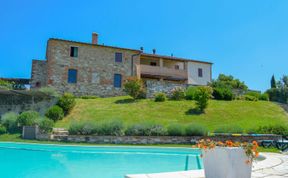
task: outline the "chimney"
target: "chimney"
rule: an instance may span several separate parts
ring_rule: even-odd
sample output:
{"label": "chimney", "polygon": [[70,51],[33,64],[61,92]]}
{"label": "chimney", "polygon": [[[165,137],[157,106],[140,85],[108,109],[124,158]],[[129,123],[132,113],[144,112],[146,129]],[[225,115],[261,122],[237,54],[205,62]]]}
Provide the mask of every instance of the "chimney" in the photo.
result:
{"label": "chimney", "polygon": [[98,44],[98,34],[94,32],[92,34],[92,44]]}
{"label": "chimney", "polygon": [[153,51],[153,54],[156,54],[156,49],[151,50]]}

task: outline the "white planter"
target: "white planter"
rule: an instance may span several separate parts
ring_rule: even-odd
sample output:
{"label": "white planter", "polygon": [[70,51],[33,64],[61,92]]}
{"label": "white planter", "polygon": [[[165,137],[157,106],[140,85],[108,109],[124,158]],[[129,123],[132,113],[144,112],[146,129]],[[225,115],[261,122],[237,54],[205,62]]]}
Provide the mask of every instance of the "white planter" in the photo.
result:
{"label": "white planter", "polygon": [[203,151],[203,160],[205,176],[207,178],[251,178],[252,167],[252,163],[247,164],[246,162],[248,159],[243,148],[237,147],[216,147],[216,148],[209,150]]}

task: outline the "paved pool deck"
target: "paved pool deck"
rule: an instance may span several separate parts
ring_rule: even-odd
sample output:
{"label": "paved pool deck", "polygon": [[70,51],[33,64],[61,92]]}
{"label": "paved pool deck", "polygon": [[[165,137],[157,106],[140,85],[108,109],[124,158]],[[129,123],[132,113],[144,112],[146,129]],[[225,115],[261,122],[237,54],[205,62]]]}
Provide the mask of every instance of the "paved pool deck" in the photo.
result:
{"label": "paved pool deck", "polygon": [[[260,155],[262,155],[267,159],[253,163],[252,174],[252,178],[288,178],[288,154],[267,153],[263,153]],[[127,175],[126,178],[205,178],[204,171],[203,169],[201,170],[184,171],[178,172],[159,173],[151,174],[145,174]]]}

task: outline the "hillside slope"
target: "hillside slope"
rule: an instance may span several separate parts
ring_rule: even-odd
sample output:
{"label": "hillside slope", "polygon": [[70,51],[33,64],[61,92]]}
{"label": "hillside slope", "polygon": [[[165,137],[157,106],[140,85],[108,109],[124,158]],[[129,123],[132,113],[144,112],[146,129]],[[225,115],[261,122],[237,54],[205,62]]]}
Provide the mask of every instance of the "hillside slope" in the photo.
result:
{"label": "hillside slope", "polygon": [[122,120],[127,124],[146,121],[152,121],[166,125],[170,123],[196,123],[204,125],[210,130],[213,130],[222,125],[226,125],[230,124],[234,125],[238,125],[247,130],[251,128],[256,128],[261,125],[284,124],[288,124],[288,115],[281,107],[274,103],[265,101],[259,101],[255,102],[251,101],[242,101],[238,100],[232,101],[221,101],[211,100],[205,114],[192,114],[188,111],[194,107],[196,107],[194,101],[168,101],[160,103],[149,99],[142,100],[132,103],[129,97],[122,97],[103,98],[95,99],[77,99],[77,104],[70,114],[56,124],[57,127],[69,127],[69,124],[74,121],[84,121],[86,120],[101,121],[109,119],[118,119]]}

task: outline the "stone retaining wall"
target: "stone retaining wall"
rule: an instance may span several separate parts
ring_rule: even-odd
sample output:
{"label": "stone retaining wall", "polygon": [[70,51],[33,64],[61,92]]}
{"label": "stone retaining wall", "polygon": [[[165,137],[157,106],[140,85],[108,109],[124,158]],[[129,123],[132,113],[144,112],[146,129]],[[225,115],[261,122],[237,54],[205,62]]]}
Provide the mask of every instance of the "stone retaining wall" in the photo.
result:
{"label": "stone retaining wall", "polygon": [[185,89],[190,85],[183,83],[179,83],[170,81],[166,81],[150,80],[145,80],[147,91],[147,97],[149,98],[153,97],[155,93],[162,92],[169,96],[171,95],[172,90],[178,87]]}
{"label": "stone retaining wall", "polygon": [[208,138],[217,141],[223,141],[230,140],[242,142],[251,142],[255,140],[257,141],[268,140],[277,140],[281,139],[281,136],[240,136],[204,136],[168,136],[90,136],[76,135],[62,136],[50,135],[40,134],[42,135],[38,135],[37,139],[39,140],[62,141],[73,142],[77,143],[78,142],[95,143],[100,144],[188,144],[195,143],[195,141],[202,139],[206,139]]}

